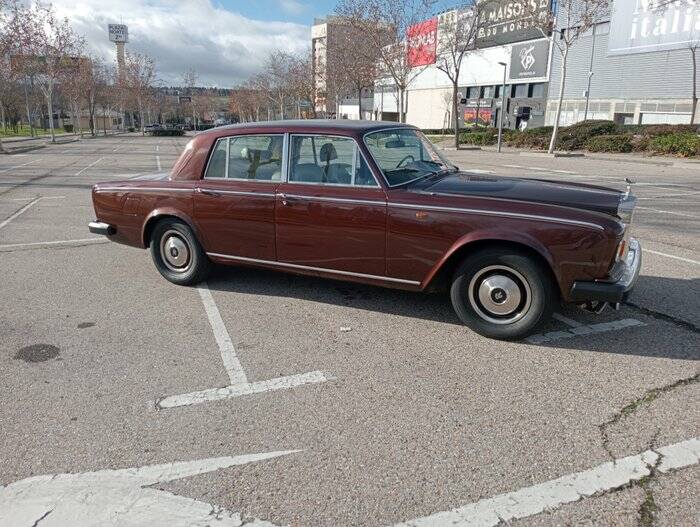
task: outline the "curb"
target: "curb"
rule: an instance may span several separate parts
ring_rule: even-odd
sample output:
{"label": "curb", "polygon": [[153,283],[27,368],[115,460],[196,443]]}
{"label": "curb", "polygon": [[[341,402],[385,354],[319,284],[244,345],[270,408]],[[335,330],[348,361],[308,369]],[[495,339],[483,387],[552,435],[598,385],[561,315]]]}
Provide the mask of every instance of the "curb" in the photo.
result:
{"label": "curb", "polygon": [[586,157],[583,153],[573,152],[556,152],[552,154],[545,152],[534,152],[520,151],[519,155],[526,157],[551,158],[579,158]]}
{"label": "curb", "polygon": [[0,155],[10,155],[22,153],[45,148],[46,145],[34,145],[30,146],[8,149],[6,147],[5,152],[0,153]]}

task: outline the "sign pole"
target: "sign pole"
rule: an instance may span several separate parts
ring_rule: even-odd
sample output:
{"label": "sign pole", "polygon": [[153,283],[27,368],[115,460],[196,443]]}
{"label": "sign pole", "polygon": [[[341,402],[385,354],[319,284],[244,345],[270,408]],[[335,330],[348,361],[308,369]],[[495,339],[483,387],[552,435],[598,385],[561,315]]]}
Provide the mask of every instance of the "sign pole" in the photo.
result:
{"label": "sign pole", "polygon": [[505,97],[506,87],[507,65],[505,62],[499,62],[500,65],[503,66],[504,72],[502,89],[501,96],[501,107],[499,115],[498,142],[497,152],[501,154],[502,146],[503,120],[506,109]]}

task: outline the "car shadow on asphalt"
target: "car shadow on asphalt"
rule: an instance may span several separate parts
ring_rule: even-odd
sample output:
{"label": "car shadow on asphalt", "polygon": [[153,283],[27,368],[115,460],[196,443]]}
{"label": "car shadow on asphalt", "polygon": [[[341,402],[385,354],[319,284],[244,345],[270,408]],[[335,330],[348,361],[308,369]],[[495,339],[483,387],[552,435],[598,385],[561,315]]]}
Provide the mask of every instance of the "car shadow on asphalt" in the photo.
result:
{"label": "car shadow on asphalt", "polygon": [[[208,282],[209,288],[216,291],[287,298],[364,310],[372,312],[450,324],[457,326],[462,325],[453,310],[447,292],[425,294],[320,278],[252,268],[216,266]],[[602,315],[594,315],[569,305],[557,311],[583,325],[596,325],[624,319],[636,319],[644,324],[618,330],[558,339],[548,342],[531,343],[521,340],[521,345],[597,352],[673,359],[700,360],[700,337],[693,324],[674,321],[673,317],[665,317],[633,307],[623,306],[621,311],[607,310]],[[689,296],[700,287],[700,281],[643,276],[639,282],[652,291],[666,291],[677,298],[682,289]],[[542,334],[553,331],[567,331],[571,328],[557,320],[550,320],[539,330]],[[639,295],[631,298],[641,303]]]}

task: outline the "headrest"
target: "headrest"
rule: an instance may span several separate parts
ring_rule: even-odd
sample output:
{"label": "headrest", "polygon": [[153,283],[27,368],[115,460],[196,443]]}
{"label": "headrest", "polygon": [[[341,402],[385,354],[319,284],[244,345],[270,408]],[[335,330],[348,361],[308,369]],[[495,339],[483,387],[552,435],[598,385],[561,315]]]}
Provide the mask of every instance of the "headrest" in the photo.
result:
{"label": "headrest", "polygon": [[337,153],[335,148],[332,143],[326,143],[321,146],[320,152],[320,161],[326,163],[332,160],[337,159]]}

